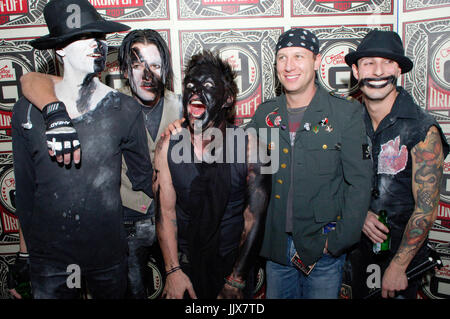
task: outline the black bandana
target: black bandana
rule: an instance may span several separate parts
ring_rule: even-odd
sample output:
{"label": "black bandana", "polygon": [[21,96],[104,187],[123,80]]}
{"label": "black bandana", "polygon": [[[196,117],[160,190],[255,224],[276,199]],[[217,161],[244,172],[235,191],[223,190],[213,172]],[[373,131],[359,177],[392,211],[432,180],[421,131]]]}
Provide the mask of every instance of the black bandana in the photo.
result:
{"label": "black bandana", "polygon": [[281,49],[287,47],[302,47],[311,51],[315,54],[319,54],[319,42],[317,38],[314,34],[309,31],[302,28],[297,28],[295,29],[291,29],[283,33],[279,38],[276,47],[276,53]]}

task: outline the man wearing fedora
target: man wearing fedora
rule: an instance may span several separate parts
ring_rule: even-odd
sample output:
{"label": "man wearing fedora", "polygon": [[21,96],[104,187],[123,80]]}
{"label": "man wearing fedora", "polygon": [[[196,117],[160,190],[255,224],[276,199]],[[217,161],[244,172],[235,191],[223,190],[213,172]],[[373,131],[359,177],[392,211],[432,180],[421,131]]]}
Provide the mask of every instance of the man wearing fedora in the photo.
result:
{"label": "man wearing fedora", "polygon": [[[105,67],[107,47],[104,37],[107,33],[125,31],[130,28],[122,24],[105,21],[87,0],[51,0],[44,9],[44,14],[50,34],[32,41],[31,45],[37,49],[54,49],[64,68],[64,77],[55,84],[55,91],[59,101],[48,104],[41,112],[25,99],[21,98],[14,107],[12,121],[13,149],[16,186],[16,209],[30,257],[30,275],[34,298],[77,298],[82,278],[86,282],[88,290],[94,298],[123,298],[126,289],[127,245],[123,226],[120,193],[121,165],[123,155],[128,168],[128,176],[134,189],[143,191],[151,197],[152,172],[143,117],[140,107],[133,99],[110,88],[99,81],[97,74]],[[83,157],[81,162],[74,163],[72,168],[62,165],[56,167],[48,153],[63,154],[78,148],[83,143]],[[103,154],[102,159],[98,158],[98,153]]]}
{"label": "man wearing fedora", "polygon": [[[366,35],[356,50],[346,55],[345,61],[350,66],[363,94],[364,114],[367,135],[371,145],[371,153],[373,162],[372,195],[370,207],[365,220],[362,237],[357,250],[352,254],[353,282],[353,298],[361,298],[367,296],[371,288],[376,288],[373,270],[379,265],[382,275],[381,281],[381,297],[416,298],[421,277],[408,282],[406,273],[427,259],[429,252],[427,245],[427,238],[437,214],[444,159],[448,153],[449,147],[445,137],[437,121],[414,102],[411,96],[401,87],[396,85],[398,78],[412,69],[414,63],[405,55],[401,40],[396,32],[373,30]],[[373,253],[373,245],[384,241],[390,233],[390,251],[386,254]],[[389,230],[377,217],[381,210],[387,210]]]}

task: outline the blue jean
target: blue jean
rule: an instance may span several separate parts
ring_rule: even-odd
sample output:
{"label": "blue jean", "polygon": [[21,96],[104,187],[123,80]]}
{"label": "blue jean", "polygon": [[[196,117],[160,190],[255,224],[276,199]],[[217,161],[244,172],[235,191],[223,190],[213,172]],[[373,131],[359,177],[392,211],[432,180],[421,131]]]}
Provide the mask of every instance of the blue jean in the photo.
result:
{"label": "blue jean", "polygon": [[[80,289],[68,287],[67,281],[70,274],[67,271],[67,264],[57,262],[33,257],[30,261],[30,275],[33,297],[36,299],[79,299],[82,295]],[[121,263],[100,269],[92,270],[86,270],[82,268],[80,270],[82,280],[86,282],[89,292],[94,299],[119,299],[124,297],[126,286],[126,276],[127,268],[126,257]]]}
{"label": "blue jean", "polygon": [[341,288],[343,267],[345,260],[345,254],[336,258],[328,254],[324,254],[317,262],[313,270],[307,276],[300,270],[293,265],[290,260],[295,253],[295,249],[292,237],[288,236],[288,248],[287,257],[289,261],[289,266],[282,265],[272,261],[267,261],[266,266],[266,278],[267,282],[266,294],[266,298],[271,299],[337,299]]}

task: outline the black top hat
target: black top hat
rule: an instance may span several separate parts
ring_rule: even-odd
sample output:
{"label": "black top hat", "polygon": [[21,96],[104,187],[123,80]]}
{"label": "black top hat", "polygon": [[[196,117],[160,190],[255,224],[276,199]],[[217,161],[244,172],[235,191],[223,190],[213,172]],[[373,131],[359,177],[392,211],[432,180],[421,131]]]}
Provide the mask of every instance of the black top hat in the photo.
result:
{"label": "black top hat", "polygon": [[408,57],[404,55],[404,50],[402,42],[398,34],[392,31],[386,31],[372,30],[365,36],[357,48],[357,50],[346,55],[345,58],[346,63],[350,66],[357,63],[358,59],[365,57],[380,57],[390,59],[396,61],[399,65],[401,69],[401,73],[407,73],[413,68],[413,62]]}
{"label": "black top hat", "polygon": [[103,19],[97,11],[88,0],[52,0],[44,7],[44,15],[50,34],[31,41],[30,44],[37,49],[46,49],[55,48],[64,44],[68,44],[73,39],[84,34],[95,33],[105,34],[114,32],[127,31],[130,27],[123,24]]}

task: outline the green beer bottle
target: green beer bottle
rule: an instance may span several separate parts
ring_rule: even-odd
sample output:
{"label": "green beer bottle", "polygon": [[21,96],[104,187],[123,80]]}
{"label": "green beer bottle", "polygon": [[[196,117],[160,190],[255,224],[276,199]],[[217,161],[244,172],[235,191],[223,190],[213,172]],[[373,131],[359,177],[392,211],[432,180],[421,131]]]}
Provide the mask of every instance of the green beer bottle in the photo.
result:
{"label": "green beer bottle", "polygon": [[[387,237],[382,243],[377,243],[373,244],[373,252],[376,254],[387,252],[390,250],[390,243],[391,245],[390,237],[390,233],[386,233]],[[378,220],[381,222],[389,229],[387,213],[386,210],[380,210],[378,216]]]}

